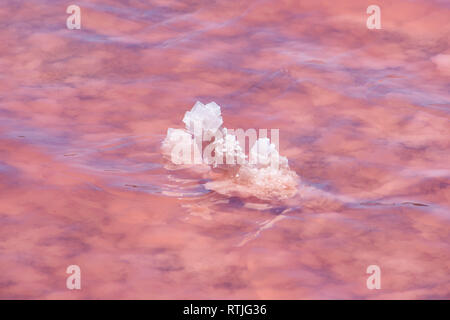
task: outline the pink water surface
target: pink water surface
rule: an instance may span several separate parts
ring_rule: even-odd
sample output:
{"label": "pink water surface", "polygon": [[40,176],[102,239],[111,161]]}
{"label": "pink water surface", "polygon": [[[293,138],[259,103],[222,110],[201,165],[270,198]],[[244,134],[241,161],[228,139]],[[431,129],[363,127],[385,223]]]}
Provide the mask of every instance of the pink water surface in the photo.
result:
{"label": "pink water surface", "polygon": [[[450,48],[450,2],[434,0],[402,1],[322,1],[318,0],[204,1],[73,0],[82,9],[82,30],[66,29],[66,0],[2,0],[0,10],[0,299],[53,299],[186,299],[418,299],[450,298]],[[288,157],[290,166],[301,177],[302,187],[296,197],[280,202],[224,195],[204,188],[211,177],[202,172],[166,169],[159,147],[168,127],[182,127],[182,115],[197,101],[220,103],[227,128],[280,128],[280,153]],[[381,6],[382,30],[366,29],[366,7],[372,3]],[[76,264],[82,268],[82,290],[66,289],[66,267]],[[366,288],[366,267],[377,264],[382,271],[380,291]]]}

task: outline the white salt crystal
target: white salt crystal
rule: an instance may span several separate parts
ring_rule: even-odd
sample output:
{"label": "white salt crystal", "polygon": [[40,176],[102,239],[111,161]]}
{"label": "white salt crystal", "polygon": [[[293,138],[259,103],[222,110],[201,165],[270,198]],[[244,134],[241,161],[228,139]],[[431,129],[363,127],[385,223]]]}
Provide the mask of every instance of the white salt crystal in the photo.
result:
{"label": "white salt crystal", "polygon": [[[214,154],[207,155],[206,164],[211,164],[215,167],[221,163],[236,165],[228,168],[233,174],[233,178],[208,182],[205,186],[220,193],[233,195],[238,194],[242,196],[253,196],[263,199],[284,199],[294,196],[298,189],[298,177],[295,171],[290,170],[287,158],[279,155],[277,148],[268,138],[261,138],[257,140],[250,150],[250,163],[246,162],[247,157],[235,134],[225,128],[221,128],[223,122],[220,107],[214,101],[205,105],[200,102],[196,102],[192,109],[186,112],[183,119],[187,130],[169,128],[165,139],[162,144],[162,149],[165,154],[171,156],[172,164],[197,164],[202,162],[196,162],[197,155],[201,161],[202,143],[195,142],[198,137],[210,139],[214,138],[214,142],[207,147],[211,146]],[[192,163],[192,154],[194,159]]]}
{"label": "white salt crystal", "polygon": [[223,128],[221,133],[221,137],[214,142],[216,156],[216,160],[213,164],[216,168],[217,165],[223,163],[217,161],[220,157],[221,160],[224,155],[225,157],[225,164],[244,164],[245,162],[246,156],[238,141],[237,137],[233,134],[229,134],[227,128]]}
{"label": "white salt crystal", "polygon": [[186,112],[184,116],[183,121],[186,125],[186,129],[192,134],[201,134],[203,129],[203,133],[208,134],[213,134],[219,129],[223,122],[221,114],[220,106],[215,103],[216,102],[211,102],[205,105],[198,101],[197,101],[191,110]]}
{"label": "white salt crystal", "polygon": [[178,129],[168,128],[168,129],[166,137],[162,143],[163,144],[163,148],[168,147],[170,147],[179,142],[186,141],[190,141],[192,138],[191,134],[182,129]]}
{"label": "white salt crystal", "polygon": [[286,157],[280,156],[275,145],[270,142],[269,138],[259,138],[252,147],[250,151],[250,164],[256,165],[258,167],[266,167],[270,165],[274,168],[278,168],[279,166],[286,167],[288,166],[287,162],[288,162]]}
{"label": "white salt crystal", "polygon": [[170,157],[172,163],[177,164],[190,164],[192,161],[191,155],[193,146],[195,147],[194,141],[192,135],[188,132],[182,129],[177,129],[169,128],[167,132],[166,138],[162,141],[162,150],[165,155]]}

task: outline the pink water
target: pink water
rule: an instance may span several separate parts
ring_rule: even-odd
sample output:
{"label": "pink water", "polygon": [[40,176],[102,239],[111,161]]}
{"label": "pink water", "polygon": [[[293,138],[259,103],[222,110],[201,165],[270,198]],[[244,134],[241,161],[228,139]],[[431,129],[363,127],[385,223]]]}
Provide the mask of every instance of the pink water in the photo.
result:
{"label": "pink water", "polygon": [[[381,8],[382,30],[367,30],[367,1],[149,1],[73,0],[82,9],[82,30],[65,29],[67,1],[32,1],[2,0],[0,12],[0,298],[57,299],[101,298],[190,299],[385,299],[450,298],[450,96],[449,1],[375,1]],[[211,177],[201,172],[166,170],[159,148],[168,127],[181,127],[183,114],[197,101],[220,103],[224,120],[228,128],[280,128],[280,153],[289,158],[290,167],[298,174],[304,187],[291,200],[273,201],[224,195],[204,188]],[[66,289],[67,266],[76,264],[82,269],[82,290]],[[381,267],[381,290],[369,290],[366,286],[368,265]]]}

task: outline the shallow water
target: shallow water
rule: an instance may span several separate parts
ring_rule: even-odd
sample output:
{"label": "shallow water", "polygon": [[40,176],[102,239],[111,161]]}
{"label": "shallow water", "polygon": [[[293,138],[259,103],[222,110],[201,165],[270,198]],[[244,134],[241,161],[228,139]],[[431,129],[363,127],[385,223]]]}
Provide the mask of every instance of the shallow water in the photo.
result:
{"label": "shallow water", "polygon": [[[450,227],[450,95],[449,6],[447,1],[377,1],[382,13],[382,30],[366,29],[366,1],[352,1],[331,5],[329,1],[125,1],[101,0],[75,1],[82,9],[82,30],[67,30],[65,26],[67,1],[29,1],[3,0],[0,11],[0,298],[84,298],[219,299],[450,298]],[[223,195],[204,188],[211,177],[202,170],[168,170],[159,149],[168,127],[182,127],[182,115],[197,101],[220,103],[227,128],[280,128],[280,153],[288,157],[291,168],[301,177],[302,185],[297,196],[282,202]],[[75,263],[82,269],[82,291],[66,289],[66,267]],[[366,269],[370,265],[381,266],[381,290],[366,289]]]}

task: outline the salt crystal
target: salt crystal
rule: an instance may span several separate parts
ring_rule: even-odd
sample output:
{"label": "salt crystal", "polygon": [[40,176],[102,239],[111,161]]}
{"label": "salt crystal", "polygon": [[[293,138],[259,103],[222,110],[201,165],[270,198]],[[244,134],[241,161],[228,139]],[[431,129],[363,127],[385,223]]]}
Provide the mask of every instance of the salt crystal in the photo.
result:
{"label": "salt crystal", "polygon": [[265,200],[290,198],[297,193],[298,183],[298,177],[295,171],[290,170],[287,158],[279,155],[277,148],[268,138],[261,138],[257,140],[250,150],[250,163],[246,162],[245,149],[240,145],[236,135],[229,133],[226,128],[221,128],[223,122],[220,107],[214,101],[205,105],[200,102],[196,102],[192,109],[185,113],[183,120],[186,126],[186,130],[169,128],[162,145],[163,154],[170,155],[173,164],[192,164],[191,151],[194,151],[194,164],[196,164],[196,155],[201,155],[202,143],[198,143],[195,139],[199,136],[203,138],[207,136],[211,138],[214,137],[214,141],[211,145],[215,153],[214,156],[210,155],[202,161],[208,160],[205,164],[211,164],[215,167],[223,162],[223,156],[225,156],[225,164],[234,164],[229,167],[229,172],[233,173],[232,178],[208,182],[204,186],[223,194],[238,194],[242,196],[254,196]]}
{"label": "salt crystal", "polygon": [[262,168],[266,167],[270,164],[273,168],[277,168],[281,165],[283,167],[287,167],[287,158],[279,155],[276,146],[267,138],[259,138],[252,147],[250,151],[250,163],[257,166],[257,167]]}
{"label": "salt crystal", "polygon": [[173,146],[177,143],[180,143],[184,141],[190,141],[192,138],[191,134],[182,129],[178,129],[168,128],[167,134],[165,139],[163,140],[162,145],[163,151],[170,151]]}
{"label": "salt crystal", "polygon": [[186,112],[184,116],[183,121],[186,125],[186,129],[192,134],[202,133],[209,134],[214,134],[220,127],[223,123],[223,120],[221,114],[220,106],[215,103],[216,102],[211,102],[205,105],[198,101],[197,101],[191,110]]}
{"label": "salt crystal", "polygon": [[191,157],[191,151],[192,146],[196,147],[195,146],[192,135],[188,132],[182,129],[177,129],[169,128],[167,132],[166,138],[163,140],[161,149],[166,156],[170,156],[172,163],[177,164],[189,164],[192,162]]}
{"label": "salt crystal", "polygon": [[[220,157],[220,160],[224,154],[226,159],[225,162],[227,164],[242,164],[245,162],[246,156],[238,141],[237,137],[233,134],[229,134],[227,128],[223,128],[222,133],[222,137],[214,142],[215,147],[215,151],[218,156],[216,156],[216,159]],[[217,166],[217,164],[222,164],[217,162],[214,162],[214,166]]]}

